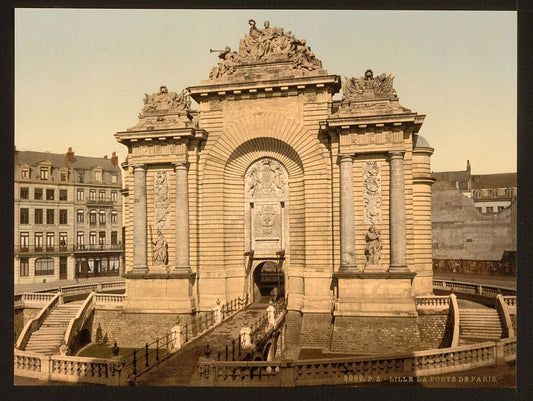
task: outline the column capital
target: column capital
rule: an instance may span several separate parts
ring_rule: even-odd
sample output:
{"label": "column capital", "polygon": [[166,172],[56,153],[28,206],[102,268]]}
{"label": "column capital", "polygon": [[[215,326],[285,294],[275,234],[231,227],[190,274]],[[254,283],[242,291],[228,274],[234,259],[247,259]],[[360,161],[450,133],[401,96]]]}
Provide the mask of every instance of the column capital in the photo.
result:
{"label": "column capital", "polygon": [[136,171],[134,170],[141,170],[146,171],[147,167],[147,165],[142,163],[135,163],[130,166],[132,167],[134,172]]}
{"label": "column capital", "polygon": [[338,157],[339,162],[344,162],[348,161],[353,162],[354,158],[354,155],[352,154],[339,154]]}
{"label": "column capital", "polygon": [[393,151],[389,151],[388,154],[391,160],[392,159],[403,159],[406,152],[403,150],[397,150]]}
{"label": "column capital", "polygon": [[173,165],[175,170],[184,169],[188,169],[190,163],[185,161],[181,161],[177,162],[172,162]]}

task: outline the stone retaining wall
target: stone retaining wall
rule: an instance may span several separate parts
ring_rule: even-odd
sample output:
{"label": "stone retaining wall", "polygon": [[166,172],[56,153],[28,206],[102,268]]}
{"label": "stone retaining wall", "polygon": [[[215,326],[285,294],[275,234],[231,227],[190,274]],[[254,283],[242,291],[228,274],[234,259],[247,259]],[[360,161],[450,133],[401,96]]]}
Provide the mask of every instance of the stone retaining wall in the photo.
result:
{"label": "stone retaining wall", "polygon": [[39,312],[40,312],[41,308],[25,308],[23,309],[19,309],[14,311],[14,342],[15,344],[22,331],[27,322],[36,317]]}
{"label": "stone retaining wall", "polygon": [[330,346],[332,326],[332,319],[331,314],[304,314],[302,319],[299,343],[300,347],[320,348],[323,349],[328,350]]}
{"label": "stone retaining wall", "polygon": [[452,317],[447,310],[445,311],[426,314],[419,314],[417,320],[420,338],[421,350],[450,347],[451,345],[453,333],[453,322]]}

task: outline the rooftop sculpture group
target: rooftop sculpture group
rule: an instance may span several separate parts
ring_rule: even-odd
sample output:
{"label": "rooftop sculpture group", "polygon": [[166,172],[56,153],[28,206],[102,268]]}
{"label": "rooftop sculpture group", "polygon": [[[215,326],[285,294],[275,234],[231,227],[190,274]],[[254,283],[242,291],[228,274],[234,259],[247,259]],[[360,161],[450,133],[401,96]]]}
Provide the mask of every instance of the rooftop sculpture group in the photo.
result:
{"label": "rooftop sculpture group", "polygon": [[264,29],[257,29],[255,20],[251,19],[249,21],[250,28],[249,32],[240,42],[238,52],[232,52],[230,47],[228,46],[219,53],[220,60],[217,66],[213,67],[209,77],[215,79],[234,73],[236,65],[251,64],[261,62],[291,61],[294,69],[304,69],[309,71],[321,69],[322,65],[321,61],[317,59],[304,39],[296,39],[290,31],[284,32],[284,28],[270,27],[269,21],[264,21]]}
{"label": "rooftop sculpture group", "polygon": [[373,70],[367,69],[363,77],[357,78],[345,78],[343,85],[343,100],[360,100],[381,98],[386,99],[397,99],[397,94],[393,87],[393,77],[384,73],[376,77],[373,76]]}

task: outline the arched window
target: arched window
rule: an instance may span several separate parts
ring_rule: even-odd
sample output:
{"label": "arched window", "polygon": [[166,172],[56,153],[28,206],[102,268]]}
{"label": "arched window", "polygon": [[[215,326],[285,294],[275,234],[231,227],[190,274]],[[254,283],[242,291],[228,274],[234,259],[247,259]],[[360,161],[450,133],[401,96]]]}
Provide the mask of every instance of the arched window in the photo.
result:
{"label": "arched window", "polygon": [[52,258],[40,258],[35,261],[35,276],[55,275],[54,274],[54,262]]}
{"label": "arched window", "polygon": [[482,192],[478,190],[474,190],[473,193],[474,200],[475,199],[480,199],[482,196]]}

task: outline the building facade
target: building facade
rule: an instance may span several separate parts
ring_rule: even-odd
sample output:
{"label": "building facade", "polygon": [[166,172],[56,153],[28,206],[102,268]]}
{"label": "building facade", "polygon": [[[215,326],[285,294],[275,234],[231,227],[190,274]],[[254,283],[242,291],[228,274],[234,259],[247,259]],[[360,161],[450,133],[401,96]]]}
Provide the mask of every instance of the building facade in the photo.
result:
{"label": "building facade", "polygon": [[465,196],[473,199],[475,207],[478,211],[485,214],[497,213],[510,206],[516,200],[517,194],[517,173],[485,174],[471,174],[471,165],[467,159],[467,166],[466,170],[441,172],[433,172],[432,175],[436,180],[448,181]]}
{"label": "building facade", "polygon": [[115,152],[110,159],[76,156],[70,147],[66,154],[55,154],[47,152],[15,151],[15,182],[14,241],[15,245],[14,278],[15,285],[99,276],[119,275],[123,264],[121,172]]}
{"label": "building facade", "polygon": [[[250,30],[241,41],[238,53],[226,47],[208,79],[177,94],[164,87],[146,97],[136,126],[116,134],[117,140],[128,148],[125,175],[126,308],[131,313],[186,313],[211,310],[218,300],[230,300],[247,294],[254,299],[269,292],[275,284],[287,299],[289,311],[340,316],[415,316],[414,296],[432,293],[431,228],[431,190],[430,157],[434,150],[418,132],[425,117],[400,105],[391,76],[367,70],[361,78],[346,78],[328,74],[303,40],[280,28],[272,28],[268,22],[261,29],[250,19]],[[343,87],[342,101],[331,99]],[[190,96],[198,103],[198,110],[192,112]]]}

